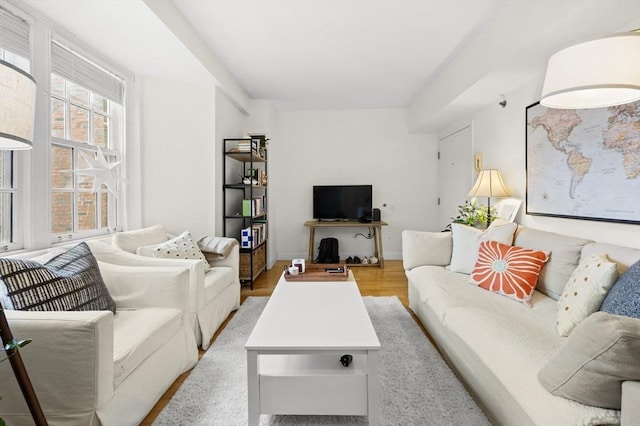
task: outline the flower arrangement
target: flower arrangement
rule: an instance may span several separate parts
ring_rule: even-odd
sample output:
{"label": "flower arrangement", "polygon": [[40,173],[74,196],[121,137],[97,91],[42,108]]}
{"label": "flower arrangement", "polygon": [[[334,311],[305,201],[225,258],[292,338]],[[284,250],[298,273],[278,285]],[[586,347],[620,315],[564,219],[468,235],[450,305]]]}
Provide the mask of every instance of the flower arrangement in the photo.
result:
{"label": "flower arrangement", "polygon": [[[459,223],[477,227],[486,227],[488,220],[489,210],[487,206],[479,204],[477,198],[473,197],[471,201],[467,201],[462,205],[458,206],[458,216],[453,219],[453,223]],[[497,216],[497,210],[493,207],[491,207],[491,220],[493,221]]]}

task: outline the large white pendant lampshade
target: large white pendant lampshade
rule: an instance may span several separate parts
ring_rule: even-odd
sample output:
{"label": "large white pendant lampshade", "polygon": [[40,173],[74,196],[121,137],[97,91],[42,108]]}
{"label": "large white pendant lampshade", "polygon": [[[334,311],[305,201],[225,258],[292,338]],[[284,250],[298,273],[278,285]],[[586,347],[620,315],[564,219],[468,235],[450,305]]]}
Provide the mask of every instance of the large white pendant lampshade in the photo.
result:
{"label": "large white pendant lampshade", "polygon": [[36,99],[36,84],[34,79],[26,72],[0,59],[0,150],[23,150],[32,148],[34,129],[34,122]]}
{"label": "large white pendant lampshade", "polygon": [[640,32],[622,33],[572,46],[556,53],[549,60],[540,103],[545,107],[564,109],[598,108],[628,103],[640,100]]}

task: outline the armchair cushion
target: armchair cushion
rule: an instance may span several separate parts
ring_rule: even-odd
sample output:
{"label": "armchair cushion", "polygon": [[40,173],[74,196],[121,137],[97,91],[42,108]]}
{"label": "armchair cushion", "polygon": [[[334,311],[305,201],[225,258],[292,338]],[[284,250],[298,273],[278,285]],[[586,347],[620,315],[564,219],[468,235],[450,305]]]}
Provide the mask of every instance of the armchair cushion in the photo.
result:
{"label": "armchair cushion", "polygon": [[228,267],[218,267],[216,268],[212,268],[211,271],[206,274],[204,278],[204,304],[208,305],[224,291],[228,287],[233,284],[236,277],[232,268]]}
{"label": "armchair cushion", "polygon": [[112,245],[120,248],[121,249],[134,254],[139,247],[157,244],[167,240],[167,233],[162,225],[158,224],[150,227],[117,233],[113,235]]}
{"label": "armchair cushion", "polygon": [[34,261],[5,258],[0,258],[0,286],[5,287],[0,293],[7,296],[2,301],[6,308],[21,310],[40,311],[67,311],[78,310],[82,311],[109,310],[115,313],[116,305],[109,293],[100,273],[97,262],[86,243],[81,243],[76,246],[50,260],[44,265]]}
{"label": "armchair cushion", "polygon": [[116,386],[124,380],[141,364],[152,354],[154,353],[181,328],[182,317],[180,312],[174,309],[158,308],[147,308],[143,309],[120,309],[114,319],[114,382]]}

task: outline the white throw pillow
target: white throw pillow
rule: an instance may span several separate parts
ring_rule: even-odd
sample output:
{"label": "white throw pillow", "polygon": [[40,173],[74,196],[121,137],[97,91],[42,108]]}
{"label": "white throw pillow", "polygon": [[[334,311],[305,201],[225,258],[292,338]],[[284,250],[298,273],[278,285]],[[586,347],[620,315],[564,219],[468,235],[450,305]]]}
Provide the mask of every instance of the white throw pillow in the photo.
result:
{"label": "white throw pillow", "polygon": [[139,247],[136,252],[139,255],[150,257],[159,258],[187,259],[198,260],[203,260],[205,272],[209,271],[210,266],[206,258],[199,248],[189,232],[187,231],[172,239],[155,245]]}
{"label": "white throw pillow", "polygon": [[599,309],[609,290],[617,279],[619,274],[616,263],[609,261],[606,255],[595,254],[584,259],[572,273],[558,301],[558,315],[557,328],[560,336],[568,336],[571,332],[580,322]]}
{"label": "white throw pillow", "polygon": [[473,271],[478,255],[480,243],[483,241],[496,241],[503,244],[512,245],[514,233],[517,227],[517,223],[504,223],[499,222],[492,223],[490,227],[484,231],[462,224],[452,223],[451,228],[452,228],[453,246],[451,260],[451,264],[446,268],[451,271],[469,274]]}
{"label": "white throw pillow", "polygon": [[138,248],[144,246],[154,245],[168,240],[166,231],[160,224],[149,227],[130,231],[116,233],[113,237],[112,245],[131,253],[135,254]]}
{"label": "white throw pillow", "polygon": [[405,270],[409,270],[415,267],[423,265],[431,265],[444,266],[449,264],[451,259],[452,243],[451,232],[430,232],[422,231],[406,230],[402,232],[402,252],[403,266]]}

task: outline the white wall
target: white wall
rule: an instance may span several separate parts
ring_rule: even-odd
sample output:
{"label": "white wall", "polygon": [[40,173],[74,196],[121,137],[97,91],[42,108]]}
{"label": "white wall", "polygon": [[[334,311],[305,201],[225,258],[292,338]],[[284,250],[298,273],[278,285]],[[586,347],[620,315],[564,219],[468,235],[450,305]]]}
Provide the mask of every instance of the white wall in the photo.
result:
{"label": "white wall", "polygon": [[[271,175],[272,165],[271,159],[272,157],[270,147],[278,143],[278,136],[276,126],[276,119],[277,113],[270,101],[264,100],[252,100],[248,105],[249,113],[245,121],[245,133],[250,134],[264,134],[269,139],[267,143],[268,151],[268,175]],[[269,203],[268,214],[269,226],[268,230],[267,251],[267,268],[270,269],[277,259],[277,249],[276,251],[278,230],[275,225],[277,221],[278,211],[278,206],[273,202]],[[267,195],[269,201],[274,201],[273,194],[277,194],[277,189],[274,185],[269,185]]]}
{"label": "white wall", "polygon": [[214,234],[215,207],[214,196],[217,184],[214,163],[214,149],[216,145],[215,121],[216,95],[214,87],[142,77],[140,90],[141,126],[142,226],[150,226],[158,223],[163,224],[170,232],[179,233],[188,229],[195,239]]}
{"label": "white wall", "polygon": [[[539,100],[541,89],[541,81],[533,81],[506,95],[507,105],[504,109],[495,102],[475,112],[472,117],[474,133],[474,151],[482,152],[484,156],[484,168],[497,168],[501,170],[505,183],[517,198],[524,200],[526,192],[525,151],[525,111],[527,106]],[[633,247],[640,247],[640,226],[636,225],[571,219],[534,216],[524,214],[525,207],[523,203],[517,221],[526,226],[605,242]]]}
{"label": "white wall", "polygon": [[429,131],[438,132],[449,123],[461,120],[494,99],[498,101],[501,94],[510,93],[536,76],[544,74],[548,58],[558,50],[580,42],[614,33],[639,28],[640,2],[625,0],[591,1],[556,0],[552,1],[502,1],[491,21],[477,31],[473,36],[439,71],[429,82],[410,107],[410,128],[415,131]]}
{"label": "white wall", "polygon": [[215,194],[215,202],[213,207],[216,219],[215,224],[215,235],[223,235],[222,187],[223,183],[222,174],[224,157],[223,154],[223,140],[226,138],[239,138],[245,135],[244,128],[246,117],[224,93],[220,89],[216,89],[215,133],[214,143],[215,155],[215,173],[214,181],[217,182],[213,190]]}
{"label": "white wall", "polygon": [[[308,228],[303,226],[304,222],[312,219],[312,186],[323,184],[373,184],[373,206],[381,209],[382,219],[390,224],[382,230],[385,259],[401,259],[401,232],[405,229],[437,230],[436,192],[437,188],[436,139],[434,135],[409,135],[406,122],[406,109],[389,110],[305,111],[279,112],[276,117],[277,140],[270,143],[269,181],[270,204],[278,207],[275,225],[277,232],[276,248],[278,259],[291,259],[308,255]],[[316,254],[320,239],[326,236],[334,236],[339,239],[341,257],[373,255],[373,242],[360,237],[354,239],[353,234],[367,230],[354,228],[346,230],[334,229],[316,233]]]}

